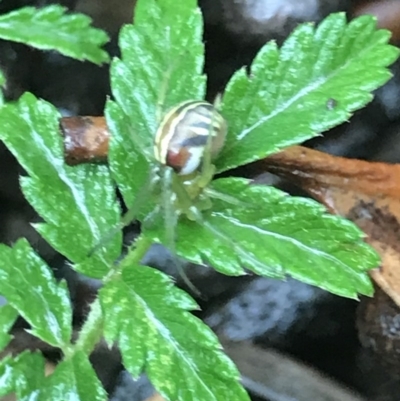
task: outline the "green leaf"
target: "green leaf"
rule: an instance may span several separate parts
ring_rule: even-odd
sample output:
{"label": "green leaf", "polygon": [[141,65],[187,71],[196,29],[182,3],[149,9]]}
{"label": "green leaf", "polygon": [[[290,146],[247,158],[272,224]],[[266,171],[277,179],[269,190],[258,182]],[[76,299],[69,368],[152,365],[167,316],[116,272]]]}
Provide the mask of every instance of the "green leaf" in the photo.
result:
{"label": "green leaf", "polygon": [[44,50],[55,50],[67,56],[80,60],[88,60],[98,64],[109,61],[109,55],[101,48],[109,39],[107,35],[104,31],[90,26],[91,19],[83,14],[67,13],[67,9],[58,5],[51,5],[44,8],[24,7],[17,10],[0,16],[0,38],[3,39],[23,43]]}
{"label": "green leaf", "polygon": [[87,355],[80,351],[76,351],[71,358],[65,360],[58,364],[54,372],[46,379],[45,383],[40,386],[40,401],[58,400],[69,401],[84,401],[88,400],[95,401],[106,401],[107,395],[95,373],[88,359]]}
{"label": "green leaf", "polygon": [[111,135],[108,157],[110,161],[110,167],[115,181],[119,183],[119,188],[127,205],[131,207],[139,196],[141,190],[144,194],[149,187],[151,178],[150,173],[150,165],[143,154],[138,149],[134,142],[125,136],[130,133],[130,123],[128,118],[117,103],[108,100],[105,113],[106,111],[107,122]]}
{"label": "green leaf", "polygon": [[21,315],[31,326],[30,332],[49,344],[62,348],[69,344],[71,335],[72,314],[68,290],[65,281],[57,284],[49,267],[35,253],[25,239],[20,239],[12,249],[0,243],[0,294],[6,297],[9,304],[18,311]]}
{"label": "green leaf", "polygon": [[13,392],[15,387],[14,384],[14,380],[15,372],[12,364],[13,360],[12,360],[11,356],[7,356],[0,360],[0,398]]}
{"label": "green leaf", "polygon": [[0,140],[4,141],[9,150],[14,154],[29,176],[21,178],[21,185],[25,196],[38,213],[46,222],[35,226],[42,236],[57,250],[73,262],[80,264],[74,267],[81,272],[92,277],[101,278],[109,271],[109,267],[120,254],[122,241],[120,232],[98,250],[92,258],[87,258],[90,251],[102,241],[114,226],[119,222],[120,214],[110,174],[106,166],[90,165],[83,165],[72,167],[65,164],[63,140],[59,131],[59,115],[53,106],[46,102],[37,99],[31,94],[25,93],[15,105],[7,105],[0,109]]}
{"label": "green leaf", "polygon": [[13,383],[13,387],[19,401],[35,401],[39,399],[38,389],[42,386],[45,379],[45,360],[42,354],[38,352],[32,353],[25,351],[14,358],[9,360],[9,368],[11,371],[11,375]]}
{"label": "green leaf", "polygon": [[[345,297],[356,298],[360,294],[372,295],[372,285],[366,272],[379,264],[379,258],[375,251],[363,241],[364,234],[352,223],[344,219],[327,213],[325,208],[313,200],[288,196],[276,188],[256,185],[251,186],[248,180],[236,178],[214,180],[211,189],[217,192],[219,197],[234,199],[236,204],[213,198],[213,209],[204,215],[204,225],[200,225],[182,218],[177,229],[178,242],[176,247],[179,255],[195,263],[209,262],[216,270],[229,275],[243,274],[246,268],[258,274],[282,279],[287,275]],[[161,223],[148,229],[143,234],[163,243],[163,227]]]}
{"label": "green leaf", "polygon": [[372,98],[371,91],[384,84],[391,76],[387,66],[394,62],[398,56],[400,50],[388,44],[390,33],[384,30],[376,30],[375,19],[371,16],[363,16],[353,20],[347,26],[344,13],[331,14],[315,29],[312,24],[302,24],[294,31],[279,50],[273,41],[263,47],[251,65],[251,73],[247,75],[245,69],[238,71],[231,79],[224,93],[222,107],[222,113],[229,123],[229,130],[226,145],[217,161],[217,167],[219,172],[233,168],[263,158],[288,146],[300,143],[349,119],[351,113],[367,104]]}
{"label": "green leaf", "polygon": [[43,356],[39,353],[32,353],[24,352],[13,359],[7,358],[0,363],[0,395],[4,395],[14,391],[17,395],[19,401],[47,401],[52,400],[75,401],[84,401],[88,400],[99,401],[105,401],[107,396],[88,359],[87,355],[80,351],[76,351],[71,357],[60,362],[50,376],[45,377],[45,362]]}
{"label": "green leaf", "polygon": [[8,344],[12,337],[10,334],[8,334],[18,316],[18,312],[14,308],[7,304],[0,308],[0,350],[3,350]]}
{"label": "green leaf", "polygon": [[149,163],[153,159],[153,140],[163,111],[183,101],[193,99],[203,99],[205,95],[205,77],[202,73],[204,61],[204,49],[202,41],[202,17],[195,0],[189,0],[178,2],[171,0],[149,0],[138,2],[135,9],[135,24],[123,26],[120,36],[121,59],[114,59],[111,66],[111,77],[112,91],[119,107],[108,101],[106,110],[107,122],[112,132],[109,156],[110,167],[114,177],[120,188],[127,204],[131,204],[144,179],[148,179]]}
{"label": "green leaf", "polygon": [[[6,82],[4,75],[1,70],[0,72],[0,86],[3,87],[5,86]],[[3,92],[4,91],[0,90],[0,108],[4,103],[4,97]]]}
{"label": "green leaf", "polygon": [[174,287],[168,276],[151,268],[130,263],[129,256],[122,263],[122,273],[119,279],[106,284],[100,291],[100,300],[104,312],[105,336],[110,345],[117,340],[121,350],[124,366],[136,378],[144,369],[155,387],[168,401],[203,401],[250,400],[238,382],[239,375],[233,364],[222,351],[216,337],[208,327],[187,311],[197,307],[196,303],[184,292]]}
{"label": "green leaf", "polygon": [[33,401],[37,400],[38,394],[37,389],[41,386],[45,379],[45,360],[41,353],[37,352],[33,353],[25,351],[14,357],[8,356],[0,361],[0,397],[7,395],[11,393],[16,393],[18,401]]}

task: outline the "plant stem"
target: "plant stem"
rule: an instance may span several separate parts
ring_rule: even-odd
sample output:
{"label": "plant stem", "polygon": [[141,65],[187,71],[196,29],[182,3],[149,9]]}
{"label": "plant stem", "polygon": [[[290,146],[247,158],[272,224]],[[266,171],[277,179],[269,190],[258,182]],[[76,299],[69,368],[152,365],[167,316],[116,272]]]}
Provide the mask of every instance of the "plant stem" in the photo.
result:
{"label": "plant stem", "polygon": [[124,263],[135,264],[140,264],[142,259],[148,251],[150,247],[153,243],[153,240],[143,235],[140,235],[137,239],[133,245],[136,248],[130,250],[124,259]]}
{"label": "plant stem", "polygon": [[101,307],[98,297],[94,302],[92,302],[90,311],[87,318],[80,331],[78,339],[74,347],[74,350],[80,350],[84,351],[88,355],[92,352],[95,346],[99,341],[102,335],[103,329],[103,319]]}
{"label": "plant stem", "polygon": [[[103,316],[100,302],[98,297],[94,302],[92,302],[90,311],[87,318],[80,331],[79,336],[75,344],[69,349],[64,351],[66,358],[72,355],[75,351],[80,350],[89,355],[100,340],[103,334]],[[136,247],[130,250],[124,259],[124,262],[129,262],[129,264],[140,264],[140,262],[149,249],[153,242],[152,240],[143,236],[139,236],[134,245]],[[104,284],[113,280],[119,275],[120,271],[117,264],[114,268],[109,276],[104,280]]]}

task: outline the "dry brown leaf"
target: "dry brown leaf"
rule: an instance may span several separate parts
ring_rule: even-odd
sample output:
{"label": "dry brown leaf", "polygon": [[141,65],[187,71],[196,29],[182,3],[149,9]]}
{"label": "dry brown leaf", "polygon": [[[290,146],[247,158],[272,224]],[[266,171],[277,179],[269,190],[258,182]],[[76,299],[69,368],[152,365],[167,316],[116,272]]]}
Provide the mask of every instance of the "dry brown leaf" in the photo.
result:
{"label": "dry brown leaf", "polygon": [[268,158],[254,165],[255,170],[263,171],[267,170],[288,179],[311,195],[326,206],[333,213],[345,216],[357,224],[367,235],[366,240],[381,254],[382,264],[380,268],[371,271],[371,275],[375,282],[400,306],[400,165],[354,160],[333,156],[317,151],[302,147],[296,146]]}

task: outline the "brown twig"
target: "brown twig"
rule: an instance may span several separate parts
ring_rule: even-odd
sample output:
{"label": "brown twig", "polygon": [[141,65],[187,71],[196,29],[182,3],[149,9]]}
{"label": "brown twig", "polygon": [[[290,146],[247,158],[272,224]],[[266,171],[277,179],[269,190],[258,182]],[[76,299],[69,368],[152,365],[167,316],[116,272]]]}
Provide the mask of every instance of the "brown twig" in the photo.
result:
{"label": "brown twig", "polygon": [[77,116],[79,117],[65,117],[60,120],[60,129],[64,139],[65,159],[68,164],[72,165],[90,162],[105,162],[107,158],[109,135],[109,131],[104,117]]}

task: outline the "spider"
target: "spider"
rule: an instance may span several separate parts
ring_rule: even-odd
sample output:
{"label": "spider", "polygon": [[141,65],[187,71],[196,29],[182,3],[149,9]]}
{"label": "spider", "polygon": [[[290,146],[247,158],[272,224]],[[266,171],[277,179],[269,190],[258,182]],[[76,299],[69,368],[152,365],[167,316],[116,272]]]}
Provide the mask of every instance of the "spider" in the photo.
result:
{"label": "spider", "polygon": [[[161,196],[156,203],[155,209],[147,215],[142,224],[150,224],[153,217],[161,212],[163,216],[165,233],[165,245],[174,254],[175,230],[178,220],[182,216],[201,224],[202,218],[201,212],[211,207],[210,195],[204,191],[215,175],[214,159],[223,148],[227,131],[227,122],[217,109],[218,97],[214,104],[204,101],[191,100],[180,103],[167,112],[161,119],[154,138],[153,147],[153,153],[154,167],[149,178],[149,187],[144,188],[138,193],[134,202],[123,217],[120,225],[113,231],[112,235],[137,217],[150,190],[154,193],[157,187]],[[195,293],[200,294],[189,280],[179,262],[175,265],[186,285]]]}
{"label": "spider", "polygon": [[[227,131],[227,123],[214,105],[204,101],[186,101],[175,107],[166,114],[162,120],[156,133],[154,141],[154,152],[155,158],[164,168],[164,179],[170,182],[175,205],[178,215],[184,214],[188,219],[197,221],[200,216],[198,212],[211,206],[207,197],[203,196],[203,190],[212,179],[215,173],[215,168],[212,161],[220,152],[224,144]],[[171,174],[171,168],[176,174]]]}

